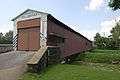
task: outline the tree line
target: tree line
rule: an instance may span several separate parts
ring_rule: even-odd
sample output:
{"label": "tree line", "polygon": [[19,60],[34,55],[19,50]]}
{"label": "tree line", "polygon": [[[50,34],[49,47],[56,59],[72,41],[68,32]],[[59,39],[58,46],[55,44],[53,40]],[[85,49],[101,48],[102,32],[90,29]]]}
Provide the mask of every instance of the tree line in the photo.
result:
{"label": "tree line", "polygon": [[[94,43],[97,48],[104,49],[120,49],[120,20],[119,23],[118,21],[114,27],[113,27],[111,31],[110,30],[111,35],[107,36],[109,37],[101,36],[100,33],[96,33],[95,37],[94,38]],[[111,8],[113,8],[111,9],[115,11],[120,9],[120,0],[110,0],[108,6]]]}
{"label": "tree line", "polygon": [[101,36],[100,33],[96,33],[96,34],[94,38],[94,43],[97,48],[104,49],[120,49],[120,22],[117,22],[115,26],[113,27],[111,31],[110,30],[111,35],[107,36],[109,37]]}
{"label": "tree line", "polygon": [[4,34],[1,32],[0,35],[0,44],[12,44],[13,35],[13,31],[10,31]]}

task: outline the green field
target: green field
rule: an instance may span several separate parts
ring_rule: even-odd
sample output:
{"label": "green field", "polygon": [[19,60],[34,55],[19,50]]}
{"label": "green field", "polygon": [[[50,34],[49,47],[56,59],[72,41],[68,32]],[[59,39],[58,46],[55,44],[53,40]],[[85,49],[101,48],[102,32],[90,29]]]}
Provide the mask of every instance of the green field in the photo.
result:
{"label": "green field", "polygon": [[117,67],[110,65],[108,66],[110,67],[105,66],[107,67],[98,66],[94,67],[96,66],[80,65],[64,64],[59,64],[57,65],[52,66],[48,68],[47,68],[45,72],[43,72],[40,74],[30,73],[28,72],[23,75],[22,79],[18,79],[21,80],[120,80],[120,73],[119,69],[120,70],[118,66]]}
{"label": "green field", "polygon": [[110,64],[115,63],[120,63],[120,50],[104,50],[96,49],[89,52],[86,52],[82,54],[79,54],[75,59],[76,61],[80,61],[94,63],[106,63]]}
{"label": "green field", "polygon": [[[84,63],[86,64],[80,63],[64,64],[59,64],[50,66],[45,69],[41,74],[27,72],[18,80],[120,80],[120,64],[114,64],[116,65],[110,64],[109,64],[105,61],[109,61],[109,59],[117,60],[120,59],[120,58],[115,55],[120,55],[119,52],[120,51],[106,50],[93,50],[92,52],[88,52],[89,54],[83,56],[82,54],[82,57],[80,55],[77,57],[78,61],[80,57],[84,59],[80,59],[82,61],[87,61]],[[101,62],[101,63],[96,63],[97,62],[95,61]],[[105,59],[103,60],[102,61],[102,63],[101,60],[102,59]],[[96,62],[94,63],[90,63],[92,62]],[[108,56],[105,55],[108,54]],[[88,63],[85,63],[87,62],[88,60]],[[106,57],[107,59],[104,58]]]}

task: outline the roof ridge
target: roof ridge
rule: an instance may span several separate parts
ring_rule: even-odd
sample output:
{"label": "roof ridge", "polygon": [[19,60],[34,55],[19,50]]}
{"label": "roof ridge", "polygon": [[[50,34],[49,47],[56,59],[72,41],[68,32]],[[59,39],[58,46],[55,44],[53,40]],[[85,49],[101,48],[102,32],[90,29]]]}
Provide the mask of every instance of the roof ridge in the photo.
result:
{"label": "roof ridge", "polygon": [[47,14],[48,15],[50,13],[47,13],[35,10],[30,9],[26,9],[26,10],[11,20],[12,21],[14,21],[15,20],[26,12],[28,11],[32,11],[40,13]]}

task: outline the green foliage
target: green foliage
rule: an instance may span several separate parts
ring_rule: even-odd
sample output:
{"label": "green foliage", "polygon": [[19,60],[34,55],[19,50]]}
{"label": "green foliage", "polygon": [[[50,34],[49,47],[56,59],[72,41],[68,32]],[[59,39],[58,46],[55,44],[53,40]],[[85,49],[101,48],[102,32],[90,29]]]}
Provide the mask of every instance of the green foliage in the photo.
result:
{"label": "green foliage", "polygon": [[3,41],[3,35],[4,34],[0,33],[0,43],[4,42]]}
{"label": "green foliage", "polygon": [[94,38],[95,42],[94,42],[97,47],[100,48],[102,47],[101,36],[99,33],[96,33],[96,36]]}
{"label": "green foliage", "polygon": [[22,78],[18,80],[119,80],[120,78],[120,73],[119,71],[115,71],[107,68],[108,67],[101,68],[103,67],[97,67],[97,68],[93,66],[87,65],[77,65],[65,64],[61,65],[63,64],[57,64],[59,65],[55,65],[52,67],[48,67],[45,72],[44,72],[40,74],[33,73],[29,73],[29,72],[24,74]]}
{"label": "green foliage", "polygon": [[95,49],[90,52],[92,53],[103,53],[116,54],[120,54],[120,50],[108,50],[104,49],[106,50],[99,49]]}
{"label": "green foliage", "polygon": [[120,9],[120,0],[110,0],[109,4],[109,8],[110,7],[114,10]]}
{"label": "green foliage", "polygon": [[1,32],[0,35],[0,44],[12,44],[13,35],[13,31],[11,31],[7,32],[4,36]]}
{"label": "green foliage", "polygon": [[96,36],[94,38],[94,43],[97,48],[102,49],[113,49],[112,39],[111,38],[103,37],[98,33],[96,33]]}
{"label": "green foliage", "polygon": [[115,27],[113,29],[112,27],[111,33],[112,35],[111,36],[114,43],[114,47],[117,49],[120,49],[120,23],[116,23]]}
{"label": "green foliage", "polygon": [[120,50],[92,50],[94,51],[83,53],[84,54],[79,54],[79,56],[75,59],[78,61],[80,61],[78,60],[86,62],[99,63],[107,63],[120,62]]}
{"label": "green foliage", "polygon": [[116,24],[114,28],[112,28],[111,33],[112,34],[108,37],[104,37],[102,36],[98,33],[96,33],[96,36],[94,38],[94,43],[97,48],[102,49],[120,49],[120,23],[119,22],[117,23]]}

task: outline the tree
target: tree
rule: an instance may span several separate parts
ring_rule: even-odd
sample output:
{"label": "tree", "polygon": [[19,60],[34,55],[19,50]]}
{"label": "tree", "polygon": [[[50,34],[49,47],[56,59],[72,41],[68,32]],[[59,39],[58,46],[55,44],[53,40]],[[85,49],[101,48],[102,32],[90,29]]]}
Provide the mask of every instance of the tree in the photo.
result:
{"label": "tree", "polygon": [[13,35],[13,31],[11,31],[7,32],[4,36],[1,32],[0,35],[0,44],[12,44]]}
{"label": "tree", "polygon": [[97,48],[101,48],[102,46],[101,39],[101,35],[98,33],[97,32],[95,37],[94,38],[95,43],[94,41],[94,43]]}
{"label": "tree", "polygon": [[4,42],[7,44],[12,44],[13,36],[13,31],[10,31],[6,33],[4,37]]}
{"label": "tree", "polygon": [[0,33],[0,44],[1,44],[3,40],[2,41],[3,37],[3,33]]}
{"label": "tree", "polygon": [[118,21],[113,29],[112,27],[111,33],[112,35],[111,36],[115,45],[115,48],[120,49],[120,23]]}
{"label": "tree", "polygon": [[120,9],[120,0],[110,0],[109,4],[109,8],[110,7],[114,10]]}
{"label": "tree", "polygon": [[107,37],[104,37],[102,36],[98,33],[96,33],[96,37],[95,35],[94,40],[96,42],[94,42],[97,48],[102,49],[114,49],[112,43],[113,43],[111,38]]}
{"label": "tree", "polygon": [[111,31],[111,35],[107,37],[104,37],[102,36],[98,33],[96,33],[96,36],[94,38],[94,42],[97,48],[104,49],[120,49],[120,22],[117,22],[115,26],[113,27]]}

